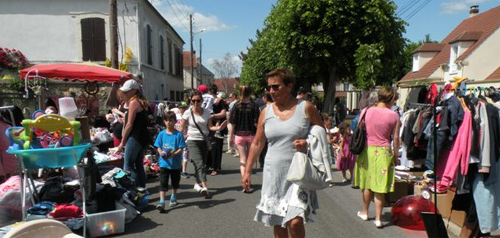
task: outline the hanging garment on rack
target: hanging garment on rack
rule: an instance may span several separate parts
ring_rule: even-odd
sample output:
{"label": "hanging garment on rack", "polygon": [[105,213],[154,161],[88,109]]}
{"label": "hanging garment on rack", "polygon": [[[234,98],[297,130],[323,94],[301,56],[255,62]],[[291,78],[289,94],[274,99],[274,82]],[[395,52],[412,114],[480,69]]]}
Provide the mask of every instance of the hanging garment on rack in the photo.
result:
{"label": "hanging garment on rack", "polygon": [[471,143],[472,121],[471,114],[468,109],[464,111],[464,116],[463,121],[460,127],[457,135],[452,146],[442,177],[441,184],[448,186],[452,184],[459,166],[461,167],[460,173],[463,175],[467,174],[470,153]]}
{"label": "hanging garment on rack", "polygon": [[430,104],[433,105],[435,104],[435,99],[438,93],[437,87],[435,83],[432,83],[429,88],[428,94],[427,95],[427,99]]}
{"label": "hanging garment on rack", "polygon": [[417,118],[418,110],[414,109],[410,111],[407,119],[406,122],[403,127],[402,141],[405,146],[406,146],[407,150],[407,155],[409,158],[413,158],[413,156],[415,153],[416,147],[415,149],[414,139],[415,135],[412,130],[413,125],[414,125],[417,120]]}
{"label": "hanging garment on rack", "polygon": [[[401,148],[400,165],[403,166],[405,168],[409,168],[410,166],[410,165],[408,161],[407,150],[407,146],[404,142],[401,144]],[[401,118],[401,125],[399,136],[400,134],[400,138],[404,138],[403,137],[405,126],[412,111],[414,111],[415,110],[411,110],[406,112],[405,112]]]}
{"label": "hanging garment on rack", "polygon": [[491,148],[490,153],[490,158],[498,161],[499,156],[500,142],[500,128],[499,124],[500,122],[498,108],[493,105],[494,104],[488,103],[486,107],[487,110],[490,129],[490,144]]}
{"label": "hanging garment on rack", "polygon": [[[500,229],[500,182],[485,184],[485,176],[479,173],[475,178],[473,182],[473,195],[476,207],[480,229],[482,233],[488,233]],[[498,177],[499,176],[498,172],[500,171],[500,163],[497,163],[494,159],[493,161],[490,173],[489,179]]]}
{"label": "hanging garment on rack", "polygon": [[490,140],[490,126],[488,115],[486,108],[486,104],[482,101],[480,101],[479,104],[480,131],[480,153],[479,160],[480,158],[479,170],[483,172],[487,172],[491,166],[491,160],[490,155],[491,157],[490,149],[491,151]]}

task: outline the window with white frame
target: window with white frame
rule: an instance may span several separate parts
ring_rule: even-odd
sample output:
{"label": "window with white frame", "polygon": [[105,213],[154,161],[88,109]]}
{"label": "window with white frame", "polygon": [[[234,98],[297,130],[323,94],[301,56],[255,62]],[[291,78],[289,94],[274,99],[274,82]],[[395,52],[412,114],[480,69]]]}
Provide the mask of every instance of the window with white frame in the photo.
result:
{"label": "window with white frame", "polygon": [[419,53],[415,53],[414,55],[413,53],[413,60],[412,71],[415,72],[419,71],[420,67],[419,66]]}
{"label": "window with white frame", "polygon": [[458,69],[458,65],[455,62],[456,60],[459,56],[459,52],[460,48],[458,43],[454,43],[456,44],[451,45],[450,52],[450,60],[449,65],[450,71],[448,72],[452,73],[456,73]]}

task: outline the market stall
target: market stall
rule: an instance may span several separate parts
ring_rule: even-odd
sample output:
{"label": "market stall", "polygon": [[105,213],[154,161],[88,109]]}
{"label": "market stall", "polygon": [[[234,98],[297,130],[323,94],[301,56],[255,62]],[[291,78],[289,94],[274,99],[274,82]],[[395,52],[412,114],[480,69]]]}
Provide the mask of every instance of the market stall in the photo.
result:
{"label": "market stall", "polygon": [[[13,176],[1,185],[23,202],[21,207],[18,202],[4,206],[0,204],[0,215],[4,211],[14,211],[21,212],[23,221],[33,219],[52,217],[58,220],[71,221],[67,224],[71,229],[88,228],[92,237],[123,232],[125,220],[131,221],[130,214],[139,214],[135,208],[137,200],[126,199],[125,193],[137,198],[146,197],[144,192],[132,187],[127,175],[119,167],[100,175],[93,156],[94,147],[90,143],[90,132],[96,130],[89,127],[85,116],[89,114],[89,107],[92,103],[101,101],[95,96],[93,102],[89,99],[98,93],[101,84],[119,84],[132,77],[131,73],[121,71],[89,63],[37,65],[20,71],[21,77],[25,80],[26,94],[30,93],[28,82],[39,80],[38,89],[34,91],[41,103],[45,96],[52,99],[58,97],[58,111],[35,111],[29,119],[24,119],[22,127],[9,127],[2,141],[10,141],[7,153],[17,155],[19,176]],[[59,85],[63,83],[72,83],[76,86],[83,86],[81,94],[72,98],[67,95],[57,95],[49,92],[53,85]],[[123,194],[123,198],[111,198],[114,200],[103,200],[107,192],[118,190]],[[74,216],[60,218],[56,211],[75,211]],[[75,207],[61,207],[67,203],[74,203]],[[96,192],[96,185],[105,189]],[[84,207],[88,198],[90,206]],[[0,201],[6,200],[0,194]],[[35,172],[42,167],[43,171]],[[46,84],[50,81],[50,89]],[[128,210],[127,217],[124,210]],[[39,103],[39,109],[43,109]]]}

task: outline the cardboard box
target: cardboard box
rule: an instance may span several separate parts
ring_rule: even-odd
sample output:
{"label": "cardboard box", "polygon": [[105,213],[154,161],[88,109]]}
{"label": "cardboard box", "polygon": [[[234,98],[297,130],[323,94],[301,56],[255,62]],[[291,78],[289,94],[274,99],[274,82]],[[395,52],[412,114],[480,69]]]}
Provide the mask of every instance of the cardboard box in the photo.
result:
{"label": "cardboard box", "polygon": [[413,186],[412,184],[408,182],[404,182],[396,181],[394,185],[394,192],[386,194],[386,202],[387,204],[391,204],[396,202],[401,198],[408,195],[413,195]]}
{"label": "cardboard box", "polygon": [[[464,211],[452,210],[450,216],[450,220],[454,223],[460,227],[463,227],[466,217],[466,213]],[[451,205],[455,195],[455,192],[448,190],[447,196],[448,194],[448,199],[450,202],[450,207]]]}
{"label": "cardboard box", "polygon": [[[452,202],[454,195],[453,197],[452,195],[450,200],[450,195],[447,193],[443,194],[437,194],[437,207],[440,214],[445,218],[449,218],[451,212]],[[424,188],[424,186],[420,185],[414,185],[413,187],[414,191],[414,195],[423,195],[422,192],[427,193],[427,196],[431,195],[429,199],[433,202],[435,201],[434,196],[435,194],[431,192],[428,188]]]}

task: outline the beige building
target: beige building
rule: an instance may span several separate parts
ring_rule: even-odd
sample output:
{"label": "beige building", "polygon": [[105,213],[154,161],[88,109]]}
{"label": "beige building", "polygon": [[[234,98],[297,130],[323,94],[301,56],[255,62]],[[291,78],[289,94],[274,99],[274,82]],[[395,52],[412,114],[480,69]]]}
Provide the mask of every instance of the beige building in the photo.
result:
{"label": "beige building", "polygon": [[478,6],[472,6],[470,10],[470,17],[462,22],[445,37],[445,39],[438,44],[423,44],[413,52],[413,68],[398,83],[400,98],[397,104],[401,107],[406,107],[409,102],[417,102],[418,95],[420,90],[423,86],[429,86],[432,82],[436,83],[438,89],[443,87],[447,83],[451,83],[455,82],[455,77],[472,79],[474,81],[467,83],[467,89],[478,89],[493,86],[497,89],[500,85],[500,5],[481,14],[480,15]]}

